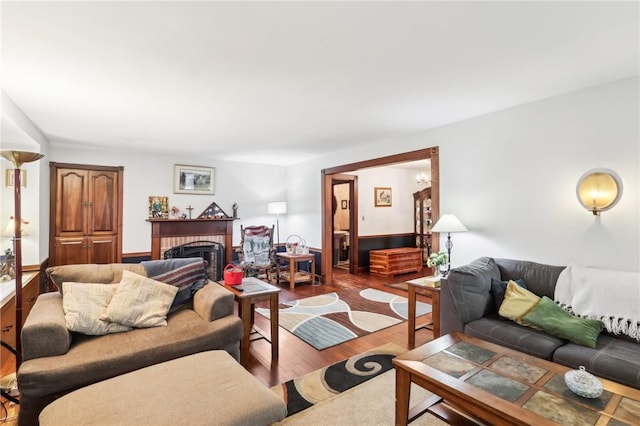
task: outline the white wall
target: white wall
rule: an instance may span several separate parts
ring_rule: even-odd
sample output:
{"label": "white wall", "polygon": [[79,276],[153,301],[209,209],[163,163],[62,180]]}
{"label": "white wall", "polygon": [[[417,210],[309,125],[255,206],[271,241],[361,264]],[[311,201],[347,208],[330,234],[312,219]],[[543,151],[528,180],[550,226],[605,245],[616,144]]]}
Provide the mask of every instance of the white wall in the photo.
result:
{"label": "white wall", "polygon": [[[21,216],[30,222],[27,231],[29,235],[22,238],[22,245],[23,265],[36,265],[48,257],[49,175],[46,160],[50,143],[40,130],[23,112],[3,90],[1,96],[1,103],[2,109],[0,131],[0,149],[7,150],[19,150],[43,153],[45,158],[36,162],[22,164],[21,169],[27,172],[27,186],[21,189]],[[0,174],[2,181],[0,188],[1,199],[0,206],[0,232],[4,232],[8,220],[14,213],[14,188],[5,186],[5,171],[14,167],[12,163],[3,159],[0,163]],[[7,248],[13,248],[12,237],[0,236],[0,249],[3,254]]]}
{"label": "white wall", "polygon": [[[413,193],[420,189],[415,180],[416,173],[412,171],[395,167],[381,167],[383,168],[364,169],[352,174],[358,175],[359,200],[358,211],[358,236],[399,234],[414,232]],[[392,187],[392,207],[375,207],[374,198],[374,187]]]}
{"label": "white wall", "polygon": [[[308,244],[318,246],[321,240],[320,195],[321,169],[392,154],[435,146],[440,146],[440,211],[455,213],[471,232],[453,235],[452,262],[454,266],[469,262],[480,256],[507,257],[560,265],[575,264],[632,271],[640,270],[640,187],[639,79],[634,77],[524,105],[411,135],[351,148],[289,168],[288,190],[290,209],[288,224],[292,229],[306,232]],[[575,195],[575,184],[585,171],[595,167],[605,167],[615,170],[623,180],[624,191],[620,204],[596,218],[580,206]],[[295,182],[289,178],[295,174]]]}
{"label": "white wall", "polygon": [[[49,161],[110,166],[124,166],[123,223],[123,253],[147,252],[151,251],[151,225],[146,220],[148,216],[148,198],[153,195],[168,196],[169,206],[176,206],[183,212],[190,205],[194,208],[192,212],[195,219],[210,203],[216,202],[228,215],[232,215],[232,206],[235,201],[239,207],[238,212],[239,220],[234,221],[234,244],[239,244],[240,240],[239,228],[241,224],[246,225],[275,224],[275,216],[267,215],[267,202],[272,201],[282,201],[286,199],[285,186],[285,169],[281,167],[224,161],[203,157],[193,158],[132,151],[128,152],[88,149],[79,149],[77,145],[70,146],[53,141]],[[215,195],[173,194],[173,168],[174,164],[184,164],[216,168]],[[282,220],[280,220],[280,236],[287,232]]]}

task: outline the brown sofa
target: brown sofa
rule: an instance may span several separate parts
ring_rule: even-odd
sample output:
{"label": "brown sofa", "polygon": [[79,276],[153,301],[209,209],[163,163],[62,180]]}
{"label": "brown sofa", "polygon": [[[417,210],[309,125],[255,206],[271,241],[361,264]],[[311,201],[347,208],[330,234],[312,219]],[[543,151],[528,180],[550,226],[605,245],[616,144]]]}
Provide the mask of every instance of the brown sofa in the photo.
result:
{"label": "brown sofa", "polygon": [[[98,336],[92,336],[69,332],[66,327],[61,293],[55,292],[40,295],[27,318],[22,331],[23,361],[17,374],[18,386],[21,395],[19,425],[37,425],[39,414],[45,406],[54,400],[76,389],[110,378],[166,361],[209,350],[225,350],[238,361],[242,334],[242,324],[240,319],[234,315],[234,298],[232,293],[220,285],[210,282],[194,294],[193,301],[189,307],[170,313],[167,317],[167,327],[138,328],[130,331]],[[46,269],[49,279],[60,289],[66,281],[109,284],[120,282],[124,268],[146,277],[145,268],[140,264],[93,265],[58,266]],[[172,391],[167,388],[167,396]]]}

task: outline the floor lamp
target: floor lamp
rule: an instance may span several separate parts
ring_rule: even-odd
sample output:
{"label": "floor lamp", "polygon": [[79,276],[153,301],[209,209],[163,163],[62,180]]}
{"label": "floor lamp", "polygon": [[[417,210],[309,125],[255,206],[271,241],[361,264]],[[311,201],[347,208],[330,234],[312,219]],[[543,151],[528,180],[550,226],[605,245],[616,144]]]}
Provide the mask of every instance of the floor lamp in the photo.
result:
{"label": "floor lamp", "polygon": [[276,253],[278,250],[280,245],[279,234],[279,214],[287,214],[287,206],[286,202],[270,202],[267,206],[268,214],[276,214],[277,243],[277,248]]}
{"label": "floor lamp", "polygon": [[[16,335],[16,352],[21,355],[21,331],[23,318],[22,317],[22,259],[21,238],[22,234],[21,201],[21,172],[20,168],[22,164],[39,160],[45,156],[42,154],[22,151],[2,150],[0,153],[4,158],[12,162],[14,166],[14,235],[13,239],[15,264],[15,287]],[[16,372],[20,364],[20,356],[16,356]]]}
{"label": "floor lamp", "polygon": [[453,244],[452,243],[450,234],[453,232],[462,232],[467,231],[467,229],[454,214],[443,214],[438,220],[434,226],[430,231],[440,233],[447,232],[447,240],[445,246],[447,250],[447,272],[442,274],[443,277],[447,277],[446,276],[450,270],[451,261],[451,252]]}

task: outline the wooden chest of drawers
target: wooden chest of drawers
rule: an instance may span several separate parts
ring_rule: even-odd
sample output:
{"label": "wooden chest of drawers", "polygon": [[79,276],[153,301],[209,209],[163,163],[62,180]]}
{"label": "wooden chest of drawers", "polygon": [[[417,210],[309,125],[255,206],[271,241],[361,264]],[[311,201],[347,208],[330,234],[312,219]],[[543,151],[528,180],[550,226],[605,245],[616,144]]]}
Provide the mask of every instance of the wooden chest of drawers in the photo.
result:
{"label": "wooden chest of drawers", "polygon": [[422,258],[421,249],[417,248],[405,247],[392,249],[374,250],[370,250],[370,273],[390,276],[410,272],[420,272],[422,268]]}

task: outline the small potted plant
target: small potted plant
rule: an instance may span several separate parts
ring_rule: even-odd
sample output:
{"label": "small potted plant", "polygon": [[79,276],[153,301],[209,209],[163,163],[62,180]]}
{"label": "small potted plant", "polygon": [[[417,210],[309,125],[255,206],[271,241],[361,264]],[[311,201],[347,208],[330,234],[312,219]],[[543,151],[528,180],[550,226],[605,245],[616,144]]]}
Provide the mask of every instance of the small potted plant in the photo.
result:
{"label": "small potted plant", "polygon": [[441,252],[437,253],[431,253],[427,260],[427,266],[431,268],[437,268],[439,275],[443,277],[446,275],[448,268],[448,256],[447,252]]}

